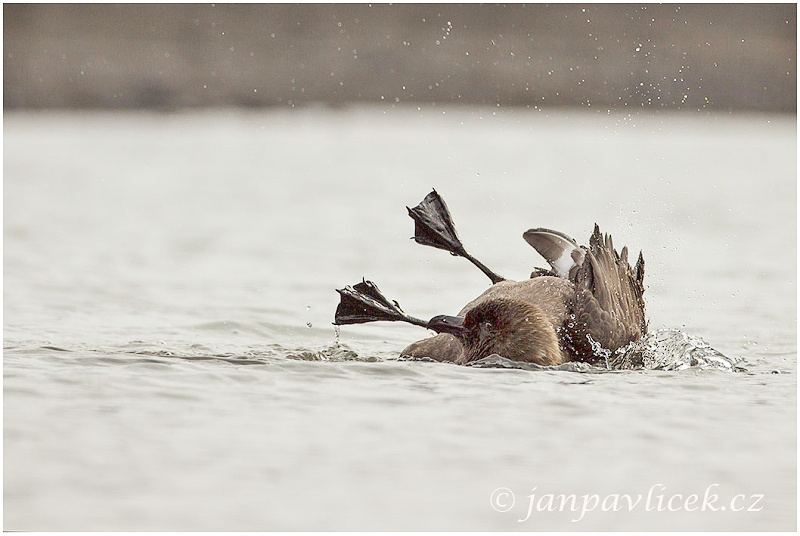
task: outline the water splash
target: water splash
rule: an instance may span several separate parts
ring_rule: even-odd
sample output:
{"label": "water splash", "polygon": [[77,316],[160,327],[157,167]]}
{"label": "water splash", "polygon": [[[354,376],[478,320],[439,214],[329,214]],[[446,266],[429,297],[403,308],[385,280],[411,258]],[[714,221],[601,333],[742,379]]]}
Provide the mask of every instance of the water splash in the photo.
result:
{"label": "water splash", "polygon": [[612,353],[610,350],[603,348],[601,344],[593,339],[588,333],[586,336],[592,348],[592,352],[594,355],[603,359],[605,363],[607,370],[612,368],[610,360],[612,357]]}
{"label": "water splash", "polygon": [[333,346],[338,348],[340,345],[340,326],[334,324],[334,341]]}
{"label": "water splash", "polygon": [[661,329],[649,334],[642,339],[614,352],[609,351],[589,337],[595,355],[603,359],[600,364],[593,365],[579,362],[571,362],[556,366],[543,366],[532,363],[516,362],[495,354],[469,364],[469,366],[481,368],[509,368],[529,370],[552,370],[597,373],[630,370],[653,370],[680,371],[692,368],[720,370],[730,372],[742,372],[747,370],[736,365],[737,359],[728,357],[713,348],[701,338],[688,334],[676,329]]}
{"label": "water splash", "polygon": [[355,351],[343,345],[339,345],[338,341],[333,345],[319,350],[301,349],[290,351],[285,355],[288,359],[308,361],[330,361],[334,362],[349,361],[360,361],[373,362],[379,360],[375,357],[362,357]]}
{"label": "water splash", "polygon": [[699,337],[691,335],[676,329],[661,329],[649,334],[642,339],[615,353],[609,363],[612,368],[621,369],[644,369],[677,371],[695,367],[702,369],[713,369],[731,372],[740,372],[746,370],[736,365],[739,359],[727,357],[712,347],[705,341]]}

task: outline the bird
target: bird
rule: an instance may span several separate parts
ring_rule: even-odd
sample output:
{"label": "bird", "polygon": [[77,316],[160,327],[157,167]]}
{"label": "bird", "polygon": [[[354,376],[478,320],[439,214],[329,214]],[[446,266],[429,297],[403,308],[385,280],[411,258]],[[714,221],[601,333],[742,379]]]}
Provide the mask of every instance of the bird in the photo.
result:
{"label": "bird", "polygon": [[525,281],[500,280],[469,303],[455,316],[438,315],[432,318],[427,327],[439,333],[435,336],[415,342],[401,351],[400,356],[419,358],[424,357],[461,364],[467,364],[495,354],[514,361],[550,366],[576,361],[596,363],[603,358],[603,351],[614,352],[643,337],[647,332],[643,295],[644,261],[641,253],[634,269],[629,266],[627,247],[617,254],[611,237],[600,232],[596,224],[587,247],[582,247],[563,233],[546,229],[531,229],[522,236],[547,259],[553,270],[536,269]]}
{"label": "bird", "polygon": [[408,210],[415,223],[415,241],[468,259],[490,278],[492,285],[479,296],[468,303],[456,316],[438,315],[426,321],[412,317],[403,312],[398,303],[385,298],[375,284],[366,280],[352,287],[337,290],[342,297],[333,322],[340,325],[385,320],[407,322],[436,331],[437,335],[414,342],[399,353],[402,357],[425,358],[465,365],[495,354],[511,360],[546,366],[554,366],[573,361],[596,363],[608,355],[642,338],[647,332],[644,299],[644,259],[641,251],[634,267],[629,264],[627,246],[617,253],[610,235],[604,235],[596,223],[587,245],[583,247],[565,233],[543,228],[530,229],[523,234],[524,240],[537,250],[550,265],[550,269],[536,268],[527,280],[515,281],[504,278],[467,253],[456,232],[452,218],[442,197],[434,189],[417,207]]}

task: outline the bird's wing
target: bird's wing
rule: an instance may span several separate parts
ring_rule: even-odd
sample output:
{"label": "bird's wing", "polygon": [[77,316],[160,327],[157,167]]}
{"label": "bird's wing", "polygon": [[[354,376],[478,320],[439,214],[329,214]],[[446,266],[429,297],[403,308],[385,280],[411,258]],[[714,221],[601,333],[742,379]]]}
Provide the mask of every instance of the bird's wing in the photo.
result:
{"label": "bird's wing", "polygon": [[574,281],[576,288],[572,310],[574,312],[577,331],[581,336],[573,340],[580,354],[591,348],[591,341],[587,341],[583,335],[589,335],[594,342],[598,343],[606,350],[614,351],[643,336],[647,332],[643,296],[644,260],[640,252],[635,268],[631,268],[628,262],[628,250],[625,246],[619,254],[614,250],[611,235],[601,235],[599,228],[596,224],[584,261],[575,274]]}
{"label": "bird's wing", "polygon": [[574,280],[577,271],[584,262],[585,252],[572,238],[561,232],[540,228],[527,230],[522,237],[545,258],[557,276],[565,279]]}

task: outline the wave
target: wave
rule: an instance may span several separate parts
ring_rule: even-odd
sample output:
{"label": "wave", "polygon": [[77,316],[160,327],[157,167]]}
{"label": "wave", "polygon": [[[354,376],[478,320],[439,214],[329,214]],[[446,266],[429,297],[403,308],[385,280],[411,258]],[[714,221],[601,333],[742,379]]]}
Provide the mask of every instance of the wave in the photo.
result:
{"label": "wave", "polygon": [[[373,341],[364,341],[363,346],[342,344],[336,337],[324,343],[292,345],[277,343],[243,347],[237,344],[214,347],[204,344],[188,342],[135,340],[118,346],[95,348],[80,347],[70,348],[64,345],[40,344],[5,344],[5,350],[13,355],[44,355],[61,354],[63,359],[71,356],[87,363],[86,358],[100,361],[105,364],[141,362],[176,363],[176,360],[196,362],[203,361],[222,361],[236,365],[259,365],[279,363],[287,360],[315,362],[370,362],[405,361],[436,362],[428,358],[401,358],[391,343],[377,351]],[[702,339],[676,329],[660,329],[613,353],[597,345],[594,352],[602,358],[599,364],[572,362],[556,366],[542,366],[531,363],[516,362],[495,354],[469,364],[471,368],[509,368],[536,371],[565,371],[589,373],[642,370],[682,371],[690,369],[711,369],[729,372],[742,372],[747,370],[739,365],[739,359],[729,357],[714,349]]]}

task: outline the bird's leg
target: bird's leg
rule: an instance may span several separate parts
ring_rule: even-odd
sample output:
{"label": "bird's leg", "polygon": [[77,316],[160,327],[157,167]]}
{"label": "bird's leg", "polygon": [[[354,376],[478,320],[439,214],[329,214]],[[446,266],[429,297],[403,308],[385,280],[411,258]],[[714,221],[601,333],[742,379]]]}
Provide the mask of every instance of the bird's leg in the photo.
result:
{"label": "bird's leg", "polygon": [[434,189],[413,209],[407,207],[409,214],[415,222],[415,234],[414,239],[417,243],[445,250],[456,256],[464,257],[471,262],[490,278],[493,284],[506,279],[495,273],[467,252],[458,236],[450,213],[444,201]]}

